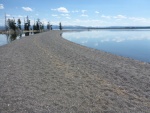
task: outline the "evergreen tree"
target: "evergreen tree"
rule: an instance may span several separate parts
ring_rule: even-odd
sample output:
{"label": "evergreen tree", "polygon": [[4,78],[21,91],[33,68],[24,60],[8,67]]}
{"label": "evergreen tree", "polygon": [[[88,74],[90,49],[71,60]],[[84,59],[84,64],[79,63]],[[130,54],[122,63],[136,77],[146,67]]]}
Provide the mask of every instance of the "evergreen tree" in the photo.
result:
{"label": "evergreen tree", "polygon": [[39,22],[37,20],[36,25],[36,30],[40,30]]}
{"label": "evergreen tree", "polygon": [[62,26],[60,21],[59,25],[59,29],[62,30]]}
{"label": "evergreen tree", "polygon": [[29,30],[30,26],[30,21],[27,15],[27,19],[24,26],[24,30]]}
{"label": "evergreen tree", "polygon": [[47,27],[48,31],[50,28],[50,23],[48,22]]}
{"label": "evergreen tree", "polygon": [[21,31],[21,20],[19,18],[17,22],[18,22],[18,27]]}
{"label": "evergreen tree", "polygon": [[34,22],[33,29],[34,30],[36,30],[36,26]]}
{"label": "evergreen tree", "polygon": [[8,19],[7,21],[7,25],[9,28],[10,29],[14,30],[15,32],[17,28],[16,25],[15,20],[13,19]]}

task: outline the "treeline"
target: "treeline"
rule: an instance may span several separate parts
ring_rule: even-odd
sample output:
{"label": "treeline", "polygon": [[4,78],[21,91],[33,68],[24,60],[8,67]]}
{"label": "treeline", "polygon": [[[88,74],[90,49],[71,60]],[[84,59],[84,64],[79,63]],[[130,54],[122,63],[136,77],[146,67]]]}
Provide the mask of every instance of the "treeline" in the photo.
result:
{"label": "treeline", "polygon": [[[27,15],[26,19],[25,20],[24,18],[24,30],[28,31],[31,30],[41,31],[44,30],[44,23],[41,22],[40,19],[37,19],[36,23],[35,21],[33,25],[31,25],[30,21]],[[17,24],[14,18],[12,19],[7,19],[6,28],[6,30],[10,30],[10,29],[14,31],[18,30],[22,30],[22,28],[21,23],[22,23],[20,19],[17,20]],[[46,26],[47,28],[47,30],[52,30],[53,29],[51,24],[50,23],[49,21]],[[59,29],[62,30],[62,26],[60,21],[59,25]]]}

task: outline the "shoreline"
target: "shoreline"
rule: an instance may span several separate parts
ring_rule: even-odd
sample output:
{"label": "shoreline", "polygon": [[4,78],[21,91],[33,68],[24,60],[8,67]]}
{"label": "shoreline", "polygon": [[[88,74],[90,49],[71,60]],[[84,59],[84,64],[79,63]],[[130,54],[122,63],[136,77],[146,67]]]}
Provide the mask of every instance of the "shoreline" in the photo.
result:
{"label": "shoreline", "polygon": [[[134,60],[145,63],[150,64],[150,61],[145,60],[141,59],[138,59],[127,56],[125,56],[113,53],[101,50],[101,49],[92,48],[84,45],[81,45],[92,49],[96,49],[96,50],[105,52],[109,54],[111,54],[122,57],[127,58],[133,60]],[[63,33],[61,33],[61,35],[66,32],[77,32],[86,31],[90,31],[88,30],[63,30],[62,29]],[[33,31],[23,31],[22,34],[24,34],[28,32],[32,34],[34,32],[38,32],[36,31],[31,32]],[[50,32],[48,31],[42,31],[45,32]],[[3,45],[0,45],[1,46],[5,45],[5,44],[1,44]],[[57,30],[53,30],[56,31],[57,31]],[[40,33],[42,33],[41,31]],[[25,37],[24,35],[23,37]],[[7,44],[9,43],[5,43]],[[91,28],[91,30],[92,30],[92,29]],[[105,29],[104,28],[104,30],[105,30]],[[121,30],[121,29],[120,28],[120,30]],[[58,30],[58,31],[59,31],[60,30]],[[0,32],[1,32],[1,31],[0,30]],[[19,36],[19,35],[18,34],[18,36]],[[65,39],[65,38],[64,37],[64,39]],[[69,41],[69,40],[68,39],[68,41]]]}
{"label": "shoreline", "polygon": [[60,36],[60,34],[68,31],[51,31],[29,36],[0,47],[0,93],[0,111],[5,112],[12,112],[13,110],[17,113],[22,112],[87,112],[111,112],[109,113],[124,112],[132,113],[143,112],[148,113],[150,110],[150,64],[115,55],[76,44],[65,39]]}
{"label": "shoreline", "polygon": [[26,30],[13,31],[9,30],[11,31],[7,30],[9,31],[4,30],[0,30],[0,34],[14,34],[16,32],[18,34],[31,33],[37,32],[41,33],[42,32],[46,32],[46,30],[28,30],[30,31]]}

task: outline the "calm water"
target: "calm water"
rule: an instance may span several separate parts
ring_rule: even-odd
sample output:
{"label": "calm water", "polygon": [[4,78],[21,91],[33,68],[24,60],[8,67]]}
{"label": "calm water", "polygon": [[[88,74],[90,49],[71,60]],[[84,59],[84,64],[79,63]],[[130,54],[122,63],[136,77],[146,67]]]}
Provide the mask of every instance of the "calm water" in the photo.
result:
{"label": "calm water", "polygon": [[146,62],[150,62],[150,30],[91,30],[93,31],[89,31],[75,32],[63,33],[63,37],[66,39],[71,41],[88,47],[97,49],[112,53],[118,55],[131,58],[142,61]]}
{"label": "calm water", "polygon": [[27,33],[25,34],[18,34],[20,35],[14,34],[0,34],[0,46],[2,46],[6,44],[10,43],[15,40],[20,39],[25,36],[33,35],[30,33],[31,34]]}

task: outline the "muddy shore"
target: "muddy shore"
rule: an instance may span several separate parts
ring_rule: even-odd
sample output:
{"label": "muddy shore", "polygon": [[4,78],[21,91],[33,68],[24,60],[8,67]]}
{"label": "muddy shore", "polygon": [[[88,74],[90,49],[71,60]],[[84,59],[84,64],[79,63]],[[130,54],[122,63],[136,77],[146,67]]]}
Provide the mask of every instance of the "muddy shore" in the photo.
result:
{"label": "muddy shore", "polygon": [[22,38],[11,43],[0,47],[0,113],[150,113],[150,64],[114,55],[104,52],[82,46],[66,40],[59,35],[64,31],[51,31]]}

